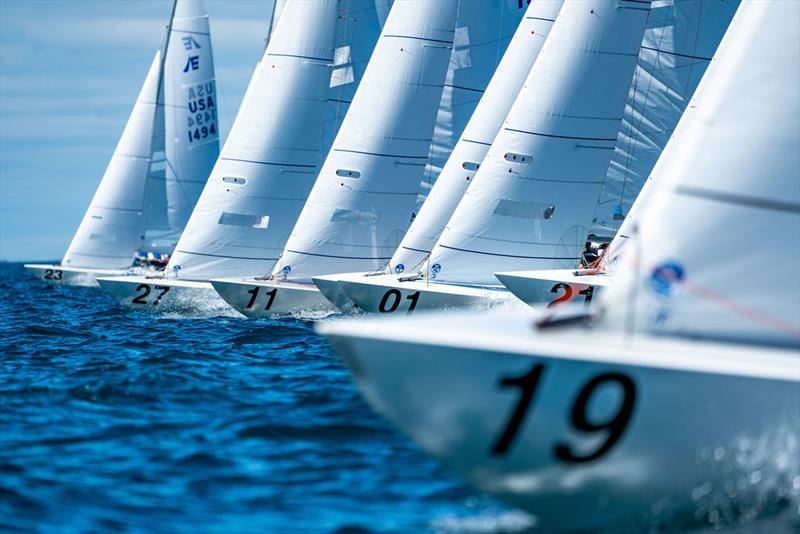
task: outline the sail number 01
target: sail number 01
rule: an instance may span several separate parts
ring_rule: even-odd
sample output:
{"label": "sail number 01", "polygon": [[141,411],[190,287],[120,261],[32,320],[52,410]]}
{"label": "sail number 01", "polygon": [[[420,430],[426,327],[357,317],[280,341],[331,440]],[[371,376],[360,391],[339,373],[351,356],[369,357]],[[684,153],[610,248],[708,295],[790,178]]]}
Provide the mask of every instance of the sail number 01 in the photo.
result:
{"label": "sail number 01", "polygon": [[[625,431],[633,413],[636,396],[636,388],[632,379],[625,374],[612,372],[595,375],[582,387],[573,403],[570,421],[571,425],[578,430],[587,433],[607,431],[606,439],[593,451],[583,455],[575,453],[569,444],[562,442],[556,443],[553,448],[554,454],[559,460],[569,463],[582,463],[594,461],[609,452],[619,440]],[[527,373],[517,377],[503,377],[499,382],[500,388],[519,388],[520,396],[503,430],[496,440],[491,450],[491,456],[501,456],[507,454],[533,402],[535,394],[545,368],[544,364],[538,363]],[[622,390],[622,400],[615,415],[604,421],[591,421],[587,415],[587,407],[595,391],[604,384],[614,384]]]}
{"label": "sail number 01", "polygon": [[[400,291],[396,289],[389,289],[383,296],[379,304],[378,309],[380,313],[391,313],[397,310],[402,299],[402,295]],[[407,312],[407,314],[412,313],[416,307],[421,293],[418,291],[406,296],[406,299],[410,301]]]}

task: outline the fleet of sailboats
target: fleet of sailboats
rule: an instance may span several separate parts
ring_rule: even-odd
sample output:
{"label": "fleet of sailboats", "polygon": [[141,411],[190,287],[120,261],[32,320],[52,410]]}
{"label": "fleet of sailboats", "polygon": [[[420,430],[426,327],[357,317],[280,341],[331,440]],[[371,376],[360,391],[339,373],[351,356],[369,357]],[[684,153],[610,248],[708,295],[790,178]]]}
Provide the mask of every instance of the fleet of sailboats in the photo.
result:
{"label": "fleet of sailboats", "polygon": [[[174,0],[171,21],[101,183],[60,265],[25,265],[42,281],[65,284],[98,284],[122,304],[149,311],[229,305],[248,318],[360,311],[403,316],[323,321],[318,324],[373,407],[471,483],[561,528],[592,529],[607,523],[627,527],[651,523],[656,510],[690,508],[693,488],[709,483],[715,492],[741,473],[734,454],[741,441],[757,435],[774,443],[800,442],[800,275],[800,47],[800,3],[779,1],[621,0],[327,0],[275,2],[267,43],[221,153],[209,22],[200,0]],[[591,243],[603,243],[604,256],[589,269],[583,268]],[[777,477],[796,477],[800,464],[764,466]]]}
{"label": "fleet of sailboats", "polygon": [[96,276],[125,274],[133,267],[137,254],[160,257],[171,253],[183,229],[218,154],[219,124],[211,37],[208,19],[201,0],[175,0],[163,45],[156,53],[130,117],[93,199],[61,263],[57,265],[25,265],[36,277],[51,283],[69,285],[96,285]]}

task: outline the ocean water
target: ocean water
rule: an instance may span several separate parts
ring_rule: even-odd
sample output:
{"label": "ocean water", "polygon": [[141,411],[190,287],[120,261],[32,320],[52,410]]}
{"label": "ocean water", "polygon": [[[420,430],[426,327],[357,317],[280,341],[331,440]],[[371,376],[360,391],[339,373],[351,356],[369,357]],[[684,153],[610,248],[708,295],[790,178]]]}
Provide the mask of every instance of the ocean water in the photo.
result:
{"label": "ocean water", "polygon": [[499,505],[467,487],[377,415],[362,401],[347,371],[309,322],[292,319],[253,322],[228,311],[190,317],[151,314],[124,309],[99,289],[48,286],[28,276],[20,264],[0,263],[0,340],[0,531],[83,532],[125,531],[142,532],[519,532],[532,526],[531,516]]}
{"label": "ocean water", "polygon": [[[303,532],[341,533],[450,532],[466,533],[539,532],[533,516],[503,505],[470,488],[369,409],[351,381],[347,371],[309,322],[295,319],[249,321],[223,309],[188,317],[175,314],[155,315],[122,308],[99,289],[48,286],[26,275],[20,264],[0,263],[0,340],[0,532]],[[758,507],[734,532],[800,532],[798,502],[784,500]],[[695,532],[713,532],[715,528],[702,518],[689,529]],[[658,526],[659,531],[687,531],[687,524]]]}

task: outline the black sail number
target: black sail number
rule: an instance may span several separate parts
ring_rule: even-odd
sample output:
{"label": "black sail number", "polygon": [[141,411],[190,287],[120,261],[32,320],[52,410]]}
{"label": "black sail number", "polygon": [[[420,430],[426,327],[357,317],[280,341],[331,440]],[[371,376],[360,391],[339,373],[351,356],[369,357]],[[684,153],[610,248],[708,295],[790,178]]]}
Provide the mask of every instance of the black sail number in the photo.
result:
{"label": "black sail number", "polygon": [[47,280],[52,280],[57,281],[62,279],[63,274],[62,270],[54,269],[46,269],[44,279]]}
{"label": "black sail number", "polygon": [[[561,442],[554,444],[554,454],[559,460],[569,463],[584,463],[594,461],[608,453],[620,439],[628,426],[634,409],[636,397],[636,388],[632,379],[621,373],[603,373],[593,377],[582,387],[573,403],[570,420],[571,425],[577,430],[586,433],[595,433],[604,431],[608,433],[604,442],[592,452],[584,454],[575,454],[571,445]],[[507,453],[513,443],[524,420],[534,404],[533,400],[545,369],[544,364],[537,363],[528,373],[517,377],[502,377],[499,383],[500,388],[517,387],[520,391],[519,398],[502,431],[493,445],[490,454],[494,456],[501,456]],[[604,421],[589,421],[587,414],[587,408],[596,390],[606,384],[614,384],[622,390],[622,400],[615,414]]]}
{"label": "black sail number", "polygon": [[[390,313],[396,311],[402,299],[402,295],[399,290],[393,288],[388,290],[383,296],[379,304],[378,309],[380,313]],[[418,291],[406,296],[406,299],[410,301],[407,313],[410,314],[415,310],[421,293]]]}
{"label": "black sail number", "polygon": [[[136,291],[138,295],[131,300],[132,304],[146,305],[148,304],[147,297],[149,297],[152,291],[150,285],[142,283],[137,286]],[[158,305],[161,299],[169,292],[170,288],[169,286],[155,285],[154,288],[157,292],[157,294],[153,300],[152,305]]]}
{"label": "black sail number", "polygon": [[[584,455],[576,455],[570,446],[562,443],[556,444],[555,453],[558,458],[566,462],[577,463],[590,462],[604,455],[614,446],[624,433],[632,415],[635,402],[636,392],[635,384],[630,377],[620,373],[605,373],[593,377],[580,391],[574,403],[571,418],[571,423],[577,430],[588,433],[592,432],[609,431],[606,439],[595,451]],[[604,384],[611,384],[616,383],[622,390],[622,400],[616,414],[607,420],[600,422],[589,421],[587,417],[587,407],[590,399],[596,389]]]}
{"label": "black sail number", "polygon": [[[254,305],[260,289],[260,287],[256,286],[246,292],[251,295],[251,296],[245,309],[251,309]],[[270,310],[274,302],[277,292],[278,288],[274,288],[271,290],[266,292],[268,299],[264,310]]]}

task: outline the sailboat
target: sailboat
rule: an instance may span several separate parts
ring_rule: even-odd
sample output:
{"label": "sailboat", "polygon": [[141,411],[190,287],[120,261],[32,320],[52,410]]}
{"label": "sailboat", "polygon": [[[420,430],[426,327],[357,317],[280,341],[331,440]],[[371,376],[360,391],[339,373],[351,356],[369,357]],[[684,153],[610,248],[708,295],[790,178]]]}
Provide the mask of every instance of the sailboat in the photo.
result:
{"label": "sailboat", "polygon": [[138,256],[170,254],[182,230],[219,151],[216,90],[211,40],[207,16],[200,0],[175,0],[163,47],[156,54],[122,135],[90,205],[62,261],[53,265],[25,265],[26,269],[38,278],[50,283],[68,285],[96,285],[96,277],[128,274]]}
{"label": "sailboat", "polygon": [[677,0],[652,10],[640,53],[640,60],[636,70],[616,148],[602,189],[588,237],[592,241],[611,241],[597,267],[516,271],[494,273],[500,282],[518,298],[536,308],[578,300],[588,304],[610,283],[612,272],[632,223],[634,214],[646,201],[645,181],[650,177],[654,166],[698,84],[738,6],[738,2],[727,3]]}
{"label": "sailboat", "polygon": [[[330,118],[325,108],[341,109],[341,100],[346,100],[348,88],[357,85],[354,75],[348,83],[331,84],[338,32],[340,37],[347,36],[349,48],[368,53],[374,45],[379,27],[374,0],[339,2],[335,0],[315,2],[290,2],[285,5],[261,60],[257,66],[226,143],[163,276],[102,278],[98,283],[121,303],[147,310],[202,308],[219,299],[208,280],[213,277],[239,275],[256,276],[272,268],[311,189],[325,153],[325,120]],[[351,8],[357,8],[357,19],[339,20]],[[353,42],[353,34],[359,35],[358,42]]]}
{"label": "sailboat", "polygon": [[724,526],[745,521],[769,506],[796,506],[800,437],[800,277],[800,152],[800,47],[790,45],[800,30],[800,3],[743,1],[657,165],[651,203],[638,216],[627,246],[637,254],[623,254],[613,281],[592,311],[560,312],[430,314],[413,318],[330,322],[318,326],[342,356],[369,402],[433,454],[481,489],[536,514],[544,529],[638,529],[663,524]]}
{"label": "sailboat", "polygon": [[415,310],[473,305],[484,306],[515,299],[497,283],[494,272],[513,265],[572,265],[578,262],[588,224],[615,147],[650,9],[649,3],[622,3],[565,2],[514,103],[472,181],[423,265],[409,275],[344,278],[340,284],[357,306],[367,312],[409,313]]}
{"label": "sailboat", "polygon": [[[354,267],[375,268],[395,250],[413,215],[421,182],[428,168],[430,150],[448,72],[458,63],[453,48],[458,36],[470,47],[483,42],[473,33],[482,31],[481,25],[493,27],[492,19],[477,17],[490,9],[497,10],[499,2],[469,3],[460,12],[458,0],[397,2],[393,5],[361,83],[315,184],[279,259],[269,276],[261,278],[233,278],[212,280],[215,290],[234,308],[250,317],[306,311],[326,311],[334,309],[311,282],[311,277]],[[486,63],[480,55],[460,59],[466,68],[480,58],[486,85],[488,79]],[[478,99],[473,97],[472,110]]]}
{"label": "sailboat", "polygon": [[[313,281],[327,299],[341,310],[357,308],[357,303],[349,296],[349,292],[358,291],[358,282],[377,283],[396,280],[391,275],[404,276],[407,266],[410,270],[425,260],[478,170],[520,91],[562,5],[564,0],[535,1],[529,5],[478,104],[427,198],[383,271],[388,276],[380,276],[381,272],[338,274],[314,277]],[[359,295],[354,296],[361,302]]]}

